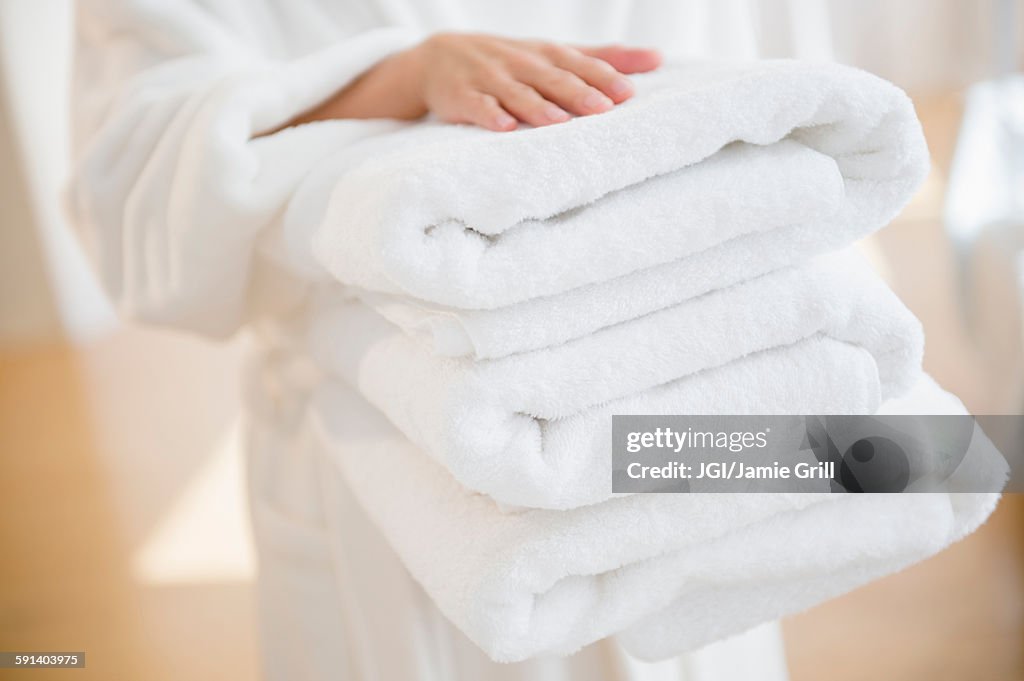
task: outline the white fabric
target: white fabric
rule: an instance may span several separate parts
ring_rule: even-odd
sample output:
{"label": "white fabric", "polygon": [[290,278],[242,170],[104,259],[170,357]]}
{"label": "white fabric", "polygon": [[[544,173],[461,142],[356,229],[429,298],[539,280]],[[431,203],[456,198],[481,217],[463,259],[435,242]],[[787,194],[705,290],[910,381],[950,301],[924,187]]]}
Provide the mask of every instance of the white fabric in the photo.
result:
{"label": "white fabric", "polygon": [[[573,678],[589,681],[724,681],[785,681],[786,671],[778,625],[766,625],[688,655],[657,662],[640,661],[628,654],[614,638],[598,641],[570,657],[542,656],[515,664],[497,664],[442,615],[362,509],[334,461],[310,428],[301,396],[309,370],[293,357],[276,355],[250,368],[251,381],[266,385],[250,385],[251,396],[276,396],[250,405],[249,477],[254,529],[260,553],[260,623],[268,678],[307,681],[326,679],[358,679],[362,681],[566,681]],[[272,387],[288,376],[294,384],[279,394]]]}
{"label": "white fabric", "polygon": [[[773,566],[776,574],[782,573],[796,548],[796,562],[789,564],[794,571],[806,570],[800,583],[791,585],[793,590],[784,596],[787,587],[778,584],[777,597],[788,600],[786,607],[792,612],[807,606],[809,593],[825,599],[849,589],[849,583],[860,583],[903,568],[900,556],[871,555],[871,546],[903,544],[912,553],[914,542],[894,535],[908,528],[942,542],[938,550],[970,534],[990,516],[1000,495],[975,491],[1003,489],[1008,475],[1008,463],[978,428],[961,463],[946,482],[951,494],[914,493],[902,495],[862,495],[829,509],[821,507],[826,513],[804,513],[786,528],[785,539],[756,548],[745,546],[745,555],[757,555]],[[679,651],[679,638],[686,635],[693,606],[686,597],[619,635],[620,639],[639,656],[657,660]],[[940,388],[930,376],[924,375],[907,393],[884,403],[877,413],[889,415],[962,415],[968,413],[958,398]],[[746,611],[749,600],[761,597],[756,585],[752,593],[732,584],[722,590],[709,589],[708,599],[716,607]],[[820,578],[806,576],[823,566],[799,549],[833,541],[837,532],[846,544],[824,559],[833,567],[820,571]],[[849,555],[849,565],[843,569],[835,567]],[[842,554],[852,547],[860,555]],[[930,540],[923,538],[919,548]],[[940,455],[941,446],[934,453]]]}
{"label": "white fabric", "polygon": [[[339,150],[338,136],[366,136],[381,129],[381,122],[338,121],[283,133],[291,144],[253,137],[254,133],[270,129],[320,102],[384,56],[433,31],[459,29],[548,38],[578,43],[633,42],[659,47],[676,56],[753,57],[755,46],[745,0],[666,2],[662,0],[562,0],[556,7],[542,0],[525,0],[512,6],[502,0],[257,0],[243,4],[230,0],[83,0],[77,9],[78,39],[73,117],[76,151],[69,205],[97,263],[103,283],[125,315],[222,337],[240,328],[265,301],[252,291],[262,259],[288,259],[273,239],[269,254],[259,250],[259,236],[275,228],[280,212],[298,181],[324,154]],[[282,275],[274,272],[268,290],[278,285]]]}
{"label": "white fabric", "polygon": [[[79,74],[98,91],[79,93],[80,124],[96,126],[82,148],[69,203],[106,287],[122,313],[148,322],[186,326],[214,335],[227,335],[244,323],[254,247],[258,236],[324,148],[324,141],[374,124],[343,126],[319,136],[312,145],[304,133],[289,135],[294,143],[288,150],[277,142],[252,142],[253,135],[282,123],[321,100],[385,55],[412,42],[415,33],[399,29],[380,29],[289,62],[271,61],[220,35],[206,35],[218,28],[188,4],[175,13],[170,3],[139,24],[141,8],[131,8],[99,25],[89,8],[105,3],[85,3],[81,20],[86,41]],[[155,54],[136,54],[137,45],[119,41],[118,20],[129,22],[138,31],[162,31],[160,36],[138,35]],[[197,53],[159,55],[179,31]],[[99,124],[105,108],[116,104],[113,114]],[[155,63],[150,69],[134,74],[147,60]]]}
{"label": "white fabric", "polygon": [[[494,308],[558,293],[693,255],[730,239],[795,224],[819,234],[844,233],[846,242],[884,225],[903,206],[928,171],[927,151],[912,105],[900,89],[865,73],[835,65],[766,61],[741,64],[693,64],[639,78],[638,96],[604,115],[578,118],[569,123],[499,135],[466,126],[416,126],[402,133],[376,138],[323,163],[310,180],[330,197],[305,197],[317,209],[296,211],[302,242],[311,224],[318,224],[313,254],[339,282],[465,308]],[[781,147],[728,146],[738,142],[771,146],[786,138]],[[743,273],[749,267],[746,260],[728,264]]]}
{"label": "white fabric", "polygon": [[[344,86],[349,78],[420,33],[457,28],[588,43],[619,42],[657,46],[673,56],[754,57],[752,24],[744,0],[563,0],[555,5],[545,0],[258,0],[241,3],[231,0],[83,0],[76,5],[78,37],[73,118],[76,153],[69,204],[107,288],[124,313],[153,322],[213,335],[226,335],[266,312],[278,320],[258,335],[261,379],[247,385],[248,400],[277,405],[254,413],[252,497],[261,562],[263,653],[268,678],[295,681],[336,678],[434,680],[707,680],[750,679],[753,664],[765,681],[785,679],[776,632],[654,667],[639,663],[603,643],[569,659],[547,659],[526,665],[495,665],[452,629],[408,576],[352,504],[338,503],[315,512],[320,478],[310,474],[295,421],[304,409],[305,384],[288,367],[301,360],[302,349],[284,342],[294,324],[302,325],[305,270],[291,265],[309,254],[289,252],[278,220],[294,187],[325,151],[340,147],[339,137],[358,137],[394,130],[393,123],[341,121],[305,126],[253,141],[252,132],[272,127]],[[269,505],[296,523],[272,523],[260,509]],[[345,483],[335,480],[330,501],[346,497]],[[404,30],[370,33],[386,26]]]}
{"label": "white fabric", "polygon": [[[574,510],[505,512],[490,498],[467,491],[429,457],[409,443],[384,417],[340,382],[320,389],[315,409],[317,429],[332,460],[341,469],[361,503],[418,581],[462,632],[497,660],[516,661],[544,652],[566,653],[636,624],[621,640],[638,656],[660,658],[688,650],[830,598],[931,555],[973,530],[991,511],[999,495],[951,493],[872,495],[804,494],[637,494]],[[997,480],[1005,479],[1005,462],[984,436],[971,444],[974,460]],[[922,414],[937,387],[928,383],[915,410]]]}
{"label": "white fabric", "polygon": [[408,334],[429,344],[435,354],[452,357],[470,356],[477,359],[494,359],[513,354],[561,344],[622,322],[626,316],[637,317],[656,312],[677,303],[751,279],[791,263],[803,262],[821,252],[842,247],[852,239],[851,231],[829,228],[819,222],[815,227],[795,225],[738,237],[682,259],[569,291],[491,310],[468,310],[434,305],[409,297],[359,290],[352,293]]}
{"label": "white fabric", "polygon": [[507,504],[563,509],[600,500],[608,493],[611,413],[873,413],[882,400],[907,390],[919,369],[923,342],[918,322],[860,258],[844,254],[821,258],[799,268],[787,268],[606,329],[565,344],[490,361],[439,358],[357,300],[326,304],[313,323],[310,343],[317,362],[359,390],[412,440],[451,471],[461,483]]}

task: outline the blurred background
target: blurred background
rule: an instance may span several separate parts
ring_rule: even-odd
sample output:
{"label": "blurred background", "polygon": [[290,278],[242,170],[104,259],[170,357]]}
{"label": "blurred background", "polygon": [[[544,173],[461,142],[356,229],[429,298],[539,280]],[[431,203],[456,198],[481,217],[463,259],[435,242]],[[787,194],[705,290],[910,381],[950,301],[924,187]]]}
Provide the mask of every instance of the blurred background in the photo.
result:
{"label": "blurred background", "polygon": [[[253,552],[248,534],[237,431],[239,357],[244,338],[222,345],[118,322],[93,277],[62,214],[59,192],[68,170],[67,118],[73,7],[68,0],[0,0],[0,602],[0,650],[84,650],[89,654],[86,671],[31,671],[31,678],[257,679]],[[927,330],[926,368],[976,413],[1022,413],[1024,405],[1024,180],[1024,1],[1005,0],[759,0],[764,54],[838,60],[862,67],[901,84],[914,97],[933,156],[933,171],[924,188],[899,218],[863,246]],[[1009,496],[983,530],[929,561],[784,622],[792,675],[796,681],[876,678],[916,680],[962,679],[996,681],[1024,679],[1024,503]],[[18,672],[0,670],[0,680]]]}

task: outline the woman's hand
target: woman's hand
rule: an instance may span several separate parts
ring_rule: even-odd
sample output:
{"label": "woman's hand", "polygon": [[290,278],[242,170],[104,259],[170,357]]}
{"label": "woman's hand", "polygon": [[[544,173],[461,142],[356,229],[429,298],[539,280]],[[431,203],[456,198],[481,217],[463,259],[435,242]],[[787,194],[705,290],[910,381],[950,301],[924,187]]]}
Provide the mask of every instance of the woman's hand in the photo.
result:
{"label": "woman's hand", "polygon": [[380,118],[417,119],[430,111],[445,122],[470,123],[495,131],[512,131],[520,121],[537,127],[565,121],[573,115],[586,115],[604,112],[633,96],[633,86],[625,74],[650,71],[660,66],[661,58],[657,51],[622,47],[576,48],[552,43],[509,39],[485,35],[446,33],[435,35],[418,45],[384,60],[322,105],[296,119],[292,124],[335,118]]}

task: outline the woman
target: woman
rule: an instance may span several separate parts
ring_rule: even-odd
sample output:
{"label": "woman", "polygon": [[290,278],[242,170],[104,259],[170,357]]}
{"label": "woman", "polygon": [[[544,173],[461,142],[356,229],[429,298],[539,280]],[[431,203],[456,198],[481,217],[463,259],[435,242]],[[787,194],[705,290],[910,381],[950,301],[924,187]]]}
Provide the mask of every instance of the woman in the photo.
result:
{"label": "woman", "polygon": [[[298,242],[281,232],[279,216],[298,181],[335,141],[388,130],[396,124],[362,119],[415,119],[428,114],[510,135],[518,124],[556,125],[575,115],[600,115],[633,95],[629,75],[654,69],[665,57],[753,56],[752,23],[743,1],[582,0],[501,2],[474,0],[89,0],[80,3],[75,118],[78,159],[72,191],[72,206],[108,289],[126,315],[221,338],[247,327],[255,339],[248,379],[250,498],[260,562],[259,588],[265,671],[271,679],[533,679],[784,679],[778,635],[771,628],[709,651],[653,665],[631,660],[609,639],[569,657],[496,666],[454,628],[408,575],[350,497],[344,483],[305,432],[305,405],[318,373],[299,345],[310,285],[324,276]],[[588,47],[614,43],[658,48]]]}

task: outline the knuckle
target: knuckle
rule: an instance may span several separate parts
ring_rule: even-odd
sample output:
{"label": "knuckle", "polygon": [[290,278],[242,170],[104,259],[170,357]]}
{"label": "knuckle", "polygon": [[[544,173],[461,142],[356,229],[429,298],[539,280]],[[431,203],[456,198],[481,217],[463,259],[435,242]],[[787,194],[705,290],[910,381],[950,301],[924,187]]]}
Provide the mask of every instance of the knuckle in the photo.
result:
{"label": "knuckle", "polygon": [[449,108],[469,107],[476,106],[479,102],[479,95],[475,91],[469,90],[460,90],[452,93],[449,102]]}
{"label": "knuckle", "polygon": [[535,68],[543,63],[536,56],[526,51],[520,50],[515,50],[508,55],[506,59],[509,66],[514,69],[521,70]]}
{"label": "knuckle", "polygon": [[511,80],[504,84],[503,90],[506,95],[517,100],[528,100],[534,98],[535,92],[533,88],[519,81]]}
{"label": "knuckle", "polygon": [[488,83],[499,83],[507,78],[507,71],[496,63],[486,63],[479,66],[476,73],[477,77],[481,82]]}
{"label": "knuckle", "polygon": [[476,108],[483,111],[493,111],[499,108],[499,102],[497,98],[492,95],[485,93],[477,93],[475,104]]}
{"label": "knuckle", "polygon": [[584,82],[576,75],[567,71],[560,69],[556,69],[545,75],[545,84],[549,89],[567,92],[579,91],[581,89],[586,87]]}
{"label": "knuckle", "polygon": [[566,46],[555,43],[542,43],[540,50],[541,54],[553,61],[561,61],[570,58],[574,50]]}
{"label": "knuckle", "polygon": [[476,90],[468,89],[461,93],[457,98],[467,106],[478,108],[483,108],[497,103],[497,100],[491,95]]}
{"label": "knuckle", "polygon": [[605,77],[612,77],[618,73],[613,66],[607,62],[593,57],[584,57],[581,65],[585,66],[589,71],[597,75]]}

